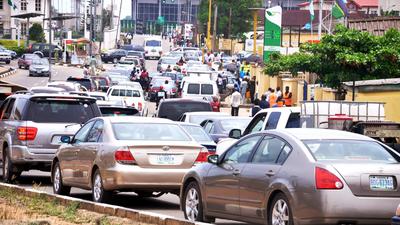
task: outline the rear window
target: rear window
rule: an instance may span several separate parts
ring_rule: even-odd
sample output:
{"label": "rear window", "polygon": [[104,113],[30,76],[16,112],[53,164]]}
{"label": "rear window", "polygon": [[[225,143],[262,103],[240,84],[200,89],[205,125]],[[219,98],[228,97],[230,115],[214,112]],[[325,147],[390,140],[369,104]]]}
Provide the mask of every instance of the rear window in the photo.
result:
{"label": "rear window", "polygon": [[372,141],[344,140],[303,140],[304,143],[308,148],[316,160],[320,161],[327,160],[354,161],[354,160],[371,161],[383,161],[389,163],[395,163],[399,161],[394,156],[394,154],[390,153],[388,149],[376,142]]}
{"label": "rear window", "polygon": [[189,102],[183,101],[181,102],[162,102],[159,107],[158,116],[158,117],[163,118],[167,118],[176,121],[178,121],[178,119],[183,113],[188,112],[213,111],[209,103],[205,102]]}
{"label": "rear window", "polygon": [[190,94],[199,94],[200,90],[200,85],[198,84],[189,84],[188,87],[187,93]]}
{"label": "rear window", "polygon": [[67,81],[71,82],[75,82],[80,84],[89,90],[93,88],[91,87],[92,85],[90,80],[86,79],[82,79],[68,78]]}
{"label": "rear window", "polygon": [[177,125],[173,124],[156,124],[152,123],[148,124],[142,123],[113,123],[113,127],[115,138],[118,140],[151,140],[174,141],[191,141],[191,139],[182,129],[182,128]]}
{"label": "rear window", "polygon": [[140,97],[140,92],[136,90],[128,89],[114,89],[111,94],[113,96],[130,97]]}
{"label": "rear window", "polygon": [[146,41],[146,46],[155,47],[157,47],[161,46],[161,41],[155,40],[148,40],[150,41]]}
{"label": "rear window", "polygon": [[109,107],[100,107],[100,110],[102,114],[102,116],[134,116],[139,115],[139,111],[137,109],[133,108],[127,108]]}
{"label": "rear window", "polygon": [[61,101],[41,100],[31,100],[30,103],[25,120],[27,120],[39,123],[84,123],[93,117],[97,116],[93,110],[93,105],[94,103],[86,101],[78,101],[74,100],[68,101],[59,100]]}
{"label": "rear window", "polygon": [[213,95],[213,85],[209,84],[202,84],[201,87],[201,94],[204,95]]}

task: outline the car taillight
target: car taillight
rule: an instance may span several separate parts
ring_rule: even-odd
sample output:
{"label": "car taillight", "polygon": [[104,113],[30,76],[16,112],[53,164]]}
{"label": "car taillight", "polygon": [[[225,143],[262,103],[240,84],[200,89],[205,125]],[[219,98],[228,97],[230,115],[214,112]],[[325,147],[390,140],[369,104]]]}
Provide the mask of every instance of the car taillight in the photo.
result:
{"label": "car taillight", "polygon": [[125,164],[132,164],[132,165],[136,164],[136,161],[132,154],[128,148],[123,148],[115,151],[114,155],[115,159],[118,163]]}
{"label": "car taillight", "polygon": [[315,170],[315,174],[316,188],[319,189],[341,189],[343,188],[343,184],[341,180],[335,175],[327,170],[322,168],[316,167]]}
{"label": "car taillight", "polygon": [[37,134],[37,130],[39,130],[35,127],[18,127],[17,130],[17,134],[18,140],[24,141],[33,140],[34,140]]}
{"label": "car taillight", "polygon": [[208,157],[210,154],[206,148],[202,148],[196,159],[195,163],[204,163],[208,161]]}
{"label": "car taillight", "polygon": [[138,104],[138,111],[142,111],[142,103],[140,101]]}

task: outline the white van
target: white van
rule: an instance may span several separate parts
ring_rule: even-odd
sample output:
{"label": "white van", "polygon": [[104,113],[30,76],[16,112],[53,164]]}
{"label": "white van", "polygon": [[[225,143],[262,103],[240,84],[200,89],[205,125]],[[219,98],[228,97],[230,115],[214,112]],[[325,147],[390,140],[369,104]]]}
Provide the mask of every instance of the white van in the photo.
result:
{"label": "white van", "polygon": [[213,96],[219,96],[218,89],[216,82],[208,79],[204,79],[192,78],[190,79],[185,79],[182,89],[182,98],[201,99],[209,101],[211,101]]}
{"label": "white van", "polygon": [[144,42],[145,58],[147,59],[151,58],[155,58],[159,59],[161,57],[162,53],[162,41],[161,37],[155,36],[157,37],[152,37],[146,38]]}
{"label": "white van", "polygon": [[108,101],[121,100],[125,103],[125,105],[134,107],[139,111],[142,116],[147,116],[148,110],[147,104],[144,98],[143,91],[137,87],[130,86],[126,85],[117,85],[110,87],[107,92]]}

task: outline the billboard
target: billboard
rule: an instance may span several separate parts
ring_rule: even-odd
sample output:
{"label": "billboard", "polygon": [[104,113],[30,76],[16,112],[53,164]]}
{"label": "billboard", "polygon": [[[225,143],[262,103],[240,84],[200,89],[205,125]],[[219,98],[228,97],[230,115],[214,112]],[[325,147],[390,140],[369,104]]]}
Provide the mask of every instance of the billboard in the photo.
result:
{"label": "billboard", "polygon": [[265,10],[264,41],[264,61],[265,63],[269,61],[270,59],[270,55],[274,52],[280,52],[281,48],[281,34],[282,12],[282,8],[279,6],[274,6],[276,7],[269,8]]}

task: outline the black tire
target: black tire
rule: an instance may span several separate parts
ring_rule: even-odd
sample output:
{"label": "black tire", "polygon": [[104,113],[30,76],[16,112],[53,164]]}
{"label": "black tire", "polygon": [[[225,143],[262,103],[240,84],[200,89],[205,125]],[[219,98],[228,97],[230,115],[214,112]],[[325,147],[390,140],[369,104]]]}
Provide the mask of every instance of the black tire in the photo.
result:
{"label": "black tire", "polygon": [[10,64],[11,61],[9,60],[5,62],[7,63],[5,64]]}
{"label": "black tire", "polygon": [[15,171],[16,169],[11,160],[10,159],[9,153],[9,149],[10,148],[6,147],[3,152],[3,164],[2,168],[3,176],[3,182],[7,183],[11,183],[18,179],[21,173],[22,172],[17,172]]}
{"label": "black tire", "polygon": [[96,202],[102,203],[107,202],[111,199],[112,193],[112,192],[106,190],[105,191],[100,173],[100,172],[97,168],[93,175],[92,180],[92,199],[95,203]]}
{"label": "black tire", "polygon": [[[200,190],[199,186],[196,182],[192,182],[186,186],[182,202],[184,215],[186,219],[192,222],[202,222],[213,223],[215,222],[215,218],[210,217],[206,217],[204,214],[204,209]],[[197,209],[197,215],[192,214],[193,212],[194,214]],[[188,199],[188,198],[190,194],[190,199]],[[196,203],[197,201],[197,205],[195,205]]]}
{"label": "black tire", "polygon": [[53,192],[54,194],[63,195],[69,195],[72,187],[66,186],[63,184],[62,175],[59,162],[56,162],[51,172],[52,179],[53,183],[52,188],[53,186]]}
{"label": "black tire", "polygon": [[[268,224],[270,225],[274,224],[273,221],[279,220],[275,224],[281,225],[292,225],[294,224],[293,219],[293,214],[290,205],[289,201],[286,196],[282,193],[277,193],[279,194],[275,195],[268,210]],[[277,210],[279,214],[280,213],[277,217],[273,215],[275,209],[276,210]],[[283,208],[282,212],[276,209]],[[283,207],[282,208],[283,204],[287,205]]]}

